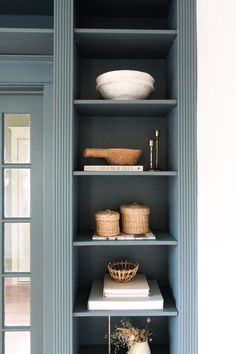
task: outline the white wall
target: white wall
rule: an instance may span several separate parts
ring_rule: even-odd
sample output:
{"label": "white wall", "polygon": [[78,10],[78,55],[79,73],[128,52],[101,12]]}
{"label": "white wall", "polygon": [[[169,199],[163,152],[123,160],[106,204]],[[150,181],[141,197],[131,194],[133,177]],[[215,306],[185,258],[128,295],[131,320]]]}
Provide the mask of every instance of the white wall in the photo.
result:
{"label": "white wall", "polygon": [[199,262],[199,354],[236,354],[236,348],[236,0],[198,0],[198,6],[198,192]]}

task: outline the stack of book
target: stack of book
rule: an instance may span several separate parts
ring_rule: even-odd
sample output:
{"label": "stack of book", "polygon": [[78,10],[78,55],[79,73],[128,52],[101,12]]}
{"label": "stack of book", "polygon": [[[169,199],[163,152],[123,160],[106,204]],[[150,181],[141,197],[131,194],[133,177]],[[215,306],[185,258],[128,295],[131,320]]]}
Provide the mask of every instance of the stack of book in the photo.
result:
{"label": "stack of book", "polygon": [[104,236],[100,236],[96,234],[96,232],[93,234],[92,239],[93,240],[151,240],[156,239],[156,237],[150,230],[148,233],[144,234],[133,235],[131,234],[120,233],[120,235],[116,236],[110,236],[108,237]]}
{"label": "stack of book", "polygon": [[93,282],[88,302],[88,310],[155,310],[163,309],[164,301],[158,285],[155,280],[147,280],[145,274],[137,274],[129,283],[120,283],[112,279],[110,275],[106,274],[103,281],[96,280]]}
{"label": "stack of book", "polygon": [[142,172],[143,170],[143,166],[141,165],[127,165],[123,166],[119,165],[84,165],[84,171],[91,172]]}
{"label": "stack of book", "polygon": [[104,280],[103,295],[104,297],[111,298],[122,297],[120,298],[131,297],[148,297],[150,292],[150,288],[147,281],[146,276],[143,274],[137,274],[130,282],[126,283],[121,283],[117,281],[114,280],[109,274],[105,274]]}

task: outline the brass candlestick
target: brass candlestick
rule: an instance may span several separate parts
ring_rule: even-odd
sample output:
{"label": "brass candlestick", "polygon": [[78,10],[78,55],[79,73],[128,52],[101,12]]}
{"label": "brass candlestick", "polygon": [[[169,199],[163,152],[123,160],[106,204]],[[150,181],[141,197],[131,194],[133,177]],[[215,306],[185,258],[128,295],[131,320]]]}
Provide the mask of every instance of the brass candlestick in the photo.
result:
{"label": "brass candlestick", "polygon": [[157,128],[155,131],[155,147],[156,151],[155,158],[155,169],[158,170],[159,170],[159,140],[160,132]]}
{"label": "brass candlestick", "polygon": [[149,171],[153,171],[153,145],[154,141],[153,140],[149,140],[149,144],[150,156],[150,166]]}

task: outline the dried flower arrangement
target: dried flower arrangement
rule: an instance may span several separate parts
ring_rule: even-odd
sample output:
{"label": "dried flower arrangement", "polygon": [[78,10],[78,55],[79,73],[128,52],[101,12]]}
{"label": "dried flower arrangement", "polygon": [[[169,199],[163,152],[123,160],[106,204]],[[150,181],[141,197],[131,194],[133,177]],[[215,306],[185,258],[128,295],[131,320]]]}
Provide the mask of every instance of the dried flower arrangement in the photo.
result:
{"label": "dried flower arrangement", "polygon": [[129,319],[124,319],[120,321],[120,325],[116,327],[115,331],[111,334],[111,342],[115,347],[115,354],[119,349],[123,348],[128,347],[128,351],[127,354],[128,354],[130,350],[135,344],[140,343],[147,342],[151,342],[152,331],[149,329],[149,325],[152,319],[148,318],[147,319],[146,324],[146,328],[145,329],[141,329],[136,327],[133,327]]}

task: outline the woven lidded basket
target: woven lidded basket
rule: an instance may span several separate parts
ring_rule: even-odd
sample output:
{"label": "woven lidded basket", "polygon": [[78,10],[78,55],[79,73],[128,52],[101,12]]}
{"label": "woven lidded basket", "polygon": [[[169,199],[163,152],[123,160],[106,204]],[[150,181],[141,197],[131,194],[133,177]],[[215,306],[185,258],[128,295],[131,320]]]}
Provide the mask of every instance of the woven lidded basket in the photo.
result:
{"label": "woven lidded basket", "polygon": [[126,233],[127,234],[144,234],[148,232],[149,232],[149,219],[150,209],[148,206],[140,205],[135,203],[133,204],[126,204],[121,206],[120,208],[121,216],[122,232]]}
{"label": "woven lidded basket", "polygon": [[123,260],[119,261],[110,261],[107,267],[111,276],[113,279],[122,283],[126,283],[130,281],[136,274],[138,270],[139,266],[140,265],[136,262],[129,260]]}
{"label": "woven lidded basket", "polygon": [[121,213],[108,209],[104,211],[100,211],[95,214],[96,224],[96,231],[97,235],[105,237],[109,237],[116,236],[120,234],[120,228],[119,224],[120,214]]}

